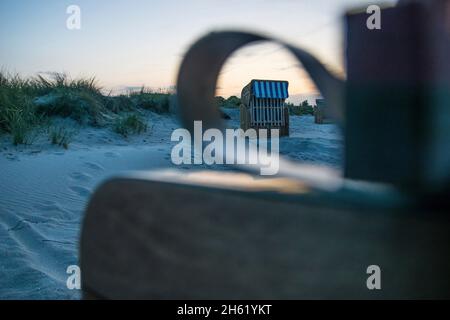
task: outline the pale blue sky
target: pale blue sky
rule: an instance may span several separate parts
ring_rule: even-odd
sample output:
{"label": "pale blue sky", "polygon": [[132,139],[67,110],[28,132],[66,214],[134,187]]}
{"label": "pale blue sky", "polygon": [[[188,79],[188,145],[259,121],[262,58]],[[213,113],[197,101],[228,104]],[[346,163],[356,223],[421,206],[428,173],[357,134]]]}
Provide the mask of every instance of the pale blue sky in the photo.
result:
{"label": "pale blue sky", "polygon": [[[354,7],[364,7],[377,2],[373,0],[276,0],[271,1],[257,0],[152,0],[0,0],[0,66],[8,71],[17,72],[25,76],[48,71],[66,72],[73,76],[95,76],[104,88],[119,88],[123,86],[138,86],[145,85],[153,88],[168,87],[174,84],[177,70],[182,56],[190,43],[210,30],[226,28],[241,28],[267,33],[309,49],[334,70],[342,71],[342,33],[341,16],[346,9]],[[305,94],[315,91],[305,74],[298,68],[290,55],[273,45],[258,45],[241,50],[227,65],[219,82],[218,93],[224,95],[239,94],[242,87],[252,78],[282,78],[291,82],[290,94]],[[71,3],[81,7],[81,30],[71,31],[66,28],[67,8]]]}

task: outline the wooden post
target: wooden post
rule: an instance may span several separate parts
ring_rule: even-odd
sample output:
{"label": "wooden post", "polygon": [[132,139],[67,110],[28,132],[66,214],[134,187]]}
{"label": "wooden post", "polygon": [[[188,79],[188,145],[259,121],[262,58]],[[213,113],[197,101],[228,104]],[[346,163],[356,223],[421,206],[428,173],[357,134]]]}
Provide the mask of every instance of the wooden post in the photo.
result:
{"label": "wooden post", "polygon": [[348,80],[346,104],[345,149],[345,175],[350,178],[386,182],[401,186],[415,189],[432,188],[443,188],[449,185],[450,179],[450,16],[450,1],[435,0],[423,4],[415,2],[383,10],[381,30],[370,30],[366,27],[367,13],[353,14],[347,16],[347,76]]}

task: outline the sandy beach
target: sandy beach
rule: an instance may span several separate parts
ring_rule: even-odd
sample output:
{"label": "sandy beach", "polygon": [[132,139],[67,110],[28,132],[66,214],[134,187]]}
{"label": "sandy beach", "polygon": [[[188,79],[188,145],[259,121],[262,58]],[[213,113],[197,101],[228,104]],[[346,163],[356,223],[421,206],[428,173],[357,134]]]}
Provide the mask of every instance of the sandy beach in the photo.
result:
{"label": "sandy beach", "polygon": [[[80,299],[80,290],[69,290],[66,286],[67,277],[66,270],[69,265],[77,265],[78,239],[84,210],[92,193],[98,184],[120,172],[131,170],[153,170],[159,168],[176,167],[172,164],[170,156],[171,148],[177,143],[169,141],[172,131],[180,126],[175,115],[149,112],[144,115],[149,128],[144,134],[133,135],[126,138],[108,129],[88,127],[78,128],[76,134],[67,150],[50,144],[45,138],[38,139],[31,145],[13,146],[6,138],[2,136],[0,156],[0,277],[0,298],[13,299]],[[294,160],[339,167],[342,157],[342,141],[339,129],[334,124],[316,125],[312,116],[291,116],[291,135],[280,139],[280,150],[281,154]],[[237,128],[239,124],[239,109],[226,109],[225,112],[232,118],[226,122],[229,128]],[[231,170],[231,166],[215,166],[214,170]],[[177,167],[186,170],[198,169],[197,165]]]}

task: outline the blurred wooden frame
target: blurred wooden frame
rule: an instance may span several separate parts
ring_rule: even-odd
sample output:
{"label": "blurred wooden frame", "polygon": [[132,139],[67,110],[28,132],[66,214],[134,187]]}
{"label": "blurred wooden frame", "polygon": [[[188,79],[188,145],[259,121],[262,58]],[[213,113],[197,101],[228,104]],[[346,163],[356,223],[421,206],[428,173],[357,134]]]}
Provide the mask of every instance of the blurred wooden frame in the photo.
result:
{"label": "blurred wooden frame", "polygon": [[[94,195],[89,205],[83,227],[80,249],[83,291],[86,297],[116,299],[305,299],[450,298],[449,259],[450,245],[449,216],[437,210],[427,209],[420,210],[417,203],[412,203],[386,189],[361,191],[345,188],[333,194],[318,193],[296,180],[284,179],[256,179],[248,174],[203,172],[187,174],[169,171],[166,175],[159,173],[144,173],[112,180],[101,186]],[[378,265],[381,269],[381,290],[368,290],[366,269],[371,265]]]}
{"label": "blurred wooden frame", "polygon": [[364,13],[347,15],[347,35],[346,46],[347,74],[345,115],[346,125],[344,129],[345,139],[345,175],[350,178],[390,183],[400,187],[414,190],[427,189],[441,190],[450,186],[450,32],[447,27],[450,23],[450,0],[431,0],[427,1],[411,0],[402,2],[399,6],[383,9],[381,15],[381,30],[369,30],[365,25],[368,15]]}

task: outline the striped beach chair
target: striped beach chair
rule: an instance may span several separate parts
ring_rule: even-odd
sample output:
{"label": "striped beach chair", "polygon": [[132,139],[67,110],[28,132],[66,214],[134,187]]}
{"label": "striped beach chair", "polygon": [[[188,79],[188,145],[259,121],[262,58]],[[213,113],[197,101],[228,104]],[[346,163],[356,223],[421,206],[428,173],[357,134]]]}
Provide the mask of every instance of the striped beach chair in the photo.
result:
{"label": "striped beach chair", "polygon": [[244,131],[250,128],[257,129],[280,129],[280,136],[285,136],[289,135],[289,113],[284,101],[288,98],[288,82],[276,80],[259,80],[253,79],[250,83],[243,88],[241,95],[240,118],[241,127]]}

